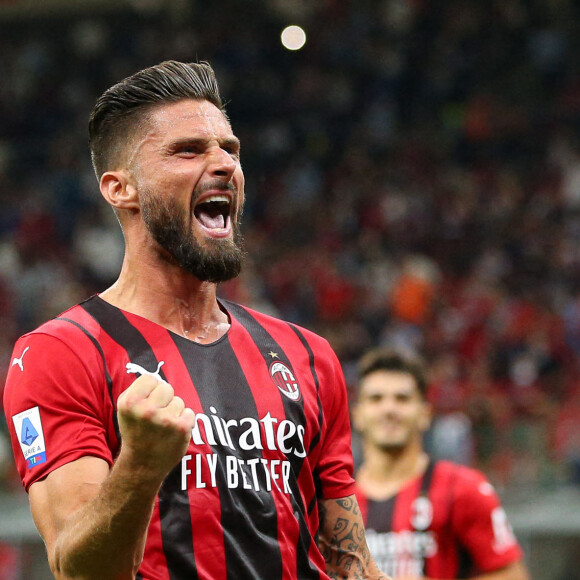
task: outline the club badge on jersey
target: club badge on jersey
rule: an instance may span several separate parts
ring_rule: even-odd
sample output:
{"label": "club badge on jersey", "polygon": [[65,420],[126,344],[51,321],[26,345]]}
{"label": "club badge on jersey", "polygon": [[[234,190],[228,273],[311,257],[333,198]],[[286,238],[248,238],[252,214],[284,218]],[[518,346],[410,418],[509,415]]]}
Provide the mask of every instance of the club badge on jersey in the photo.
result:
{"label": "club badge on jersey", "polygon": [[12,417],[14,426],[23,455],[27,462],[28,469],[33,467],[46,461],[46,449],[39,407],[37,406],[17,414]]}
{"label": "club badge on jersey", "polygon": [[282,394],[293,401],[299,401],[301,398],[301,394],[297,380],[295,376],[288,366],[278,360],[271,363],[269,370],[272,379]]}

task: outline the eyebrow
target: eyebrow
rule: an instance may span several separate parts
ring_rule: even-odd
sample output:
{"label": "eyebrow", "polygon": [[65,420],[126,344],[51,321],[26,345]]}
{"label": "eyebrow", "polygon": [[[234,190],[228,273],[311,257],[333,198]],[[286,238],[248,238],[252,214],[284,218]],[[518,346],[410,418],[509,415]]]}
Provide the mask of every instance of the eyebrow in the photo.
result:
{"label": "eyebrow", "polygon": [[[185,137],[187,138],[177,139],[168,144],[170,149],[176,149],[182,146],[205,146],[212,139],[199,137]],[[228,146],[239,149],[241,145],[240,141],[236,136],[219,139],[218,140],[220,147]]]}

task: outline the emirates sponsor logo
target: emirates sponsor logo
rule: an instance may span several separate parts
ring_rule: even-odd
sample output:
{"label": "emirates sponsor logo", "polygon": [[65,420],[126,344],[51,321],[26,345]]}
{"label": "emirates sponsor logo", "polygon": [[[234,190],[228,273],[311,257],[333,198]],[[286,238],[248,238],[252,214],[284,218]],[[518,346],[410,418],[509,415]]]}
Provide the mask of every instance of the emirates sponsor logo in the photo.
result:
{"label": "emirates sponsor logo", "polygon": [[294,455],[300,458],[306,457],[304,442],[304,426],[285,419],[281,421],[268,412],[260,419],[245,417],[238,420],[234,419],[227,419],[220,417],[216,408],[212,406],[209,410],[211,415],[196,413],[196,420],[192,433],[192,440],[195,445],[202,445],[206,443],[213,446],[219,445],[234,450],[240,449],[246,451],[267,449],[280,451],[285,455]]}
{"label": "emirates sponsor logo", "polygon": [[[224,459],[220,464],[217,453],[199,453],[184,455],[181,464],[181,485],[183,490],[192,487],[199,489],[207,487],[216,487],[219,480],[225,480],[229,489],[239,488],[271,491],[276,488],[280,493],[291,494],[292,466],[287,456],[306,457],[304,438],[305,434],[304,426],[285,419],[279,420],[268,412],[262,418],[244,417],[240,419],[228,419],[221,417],[216,408],[212,406],[209,414],[196,413],[196,421],[192,433],[192,443],[197,446],[204,446],[208,445],[222,449],[219,453]],[[239,458],[239,450],[248,452],[269,450],[277,453],[269,453],[268,458],[258,457]]]}
{"label": "emirates sponsor logo", "polygon": [[438,547],[435,534],[430,531],[406,531],[380,533],[367,528],[366,537],[368,546],[379,569],[392,578],[404,576],[419,577],[424,576],[424,559],[437,555]]}

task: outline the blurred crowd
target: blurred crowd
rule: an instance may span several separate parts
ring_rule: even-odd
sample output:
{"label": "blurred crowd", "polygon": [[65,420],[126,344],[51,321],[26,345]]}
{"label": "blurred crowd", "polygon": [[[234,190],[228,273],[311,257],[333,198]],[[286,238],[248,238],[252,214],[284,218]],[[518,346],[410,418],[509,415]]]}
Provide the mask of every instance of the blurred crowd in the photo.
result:
{"label": "blurred crowd", "polygon": [[[437,417],[428,439],[432,454],[480,467],[497,486],[531,488],[580,483],[580,24],[580,6],[573,0],[223,0],[219,2],[135,0],[114,12],[0,19],[0,322],[0,370],[5,375],[15,338],[114,281],[122,258],[122,237],[113,213],[100,198],[86,143],[87,118],[97,96],[111,84],[145,66],[169,59],[209,61],[216,69],[233,127],[241,139],[248,200],[243,222],[248,258],[243,276],[222,286],[221,295],[301,324],[328,338],[340,357],[354,397],[357,359],[370,346],[389,345],[423,354],[430,370],[430,395]],[[294,52],[283,49],[278,36],[286,24],[301,24],[309,35],[305,48]],[[18,486],[6,445],[0,438],[1,481],[5,487]]]}

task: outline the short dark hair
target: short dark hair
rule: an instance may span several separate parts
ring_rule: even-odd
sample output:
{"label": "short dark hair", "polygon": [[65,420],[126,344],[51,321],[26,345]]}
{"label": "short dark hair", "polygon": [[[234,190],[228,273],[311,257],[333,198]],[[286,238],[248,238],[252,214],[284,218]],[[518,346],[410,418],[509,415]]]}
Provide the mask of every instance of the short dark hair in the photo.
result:
{"label": "short dark hair", "polygon": [[369,351],[361,358],[358,364],[358,371],[359,381],[373,372],[378,371],[401,372],[411,375],[415,381],[416,385],[421,396],[425,399],[427,392],[428,381],[425,366],[421,358],[417,356],[412,356],[390,348],[377,348]]}
{"label": "short dark hair", "polygon": [[106,171],[110,169],[114,159],[118,159],[122,156],[123,148],[134,135],[134,131],[144,120],[147,113],[156,105],[177,102],[185,99],[208,100],[225,113],[214,71],[208,63],[186,63],[170,60],[137,72],[111,87],[98,98],[89,120],[89,144],[94,169],[98,179]]}

